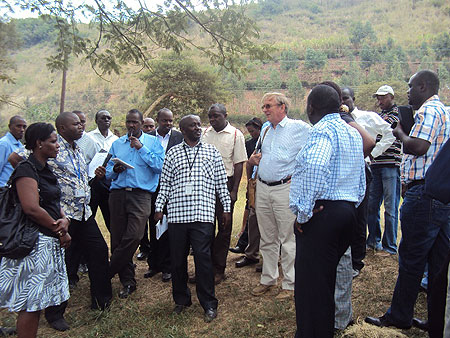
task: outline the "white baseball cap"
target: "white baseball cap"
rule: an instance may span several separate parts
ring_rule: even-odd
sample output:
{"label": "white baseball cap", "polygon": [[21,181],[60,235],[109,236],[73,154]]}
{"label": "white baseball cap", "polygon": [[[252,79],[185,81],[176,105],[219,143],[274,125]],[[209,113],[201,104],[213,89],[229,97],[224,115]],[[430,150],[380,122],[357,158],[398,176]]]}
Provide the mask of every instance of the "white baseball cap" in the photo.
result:
{"label": "white baseball cap", "polygon": [[394,96],[394,91],[391,86],[386,85],[380,86],[376,93],[373,94],[373,97],[379,96],[383,96],[388,94],[392,94],[390,95]]}

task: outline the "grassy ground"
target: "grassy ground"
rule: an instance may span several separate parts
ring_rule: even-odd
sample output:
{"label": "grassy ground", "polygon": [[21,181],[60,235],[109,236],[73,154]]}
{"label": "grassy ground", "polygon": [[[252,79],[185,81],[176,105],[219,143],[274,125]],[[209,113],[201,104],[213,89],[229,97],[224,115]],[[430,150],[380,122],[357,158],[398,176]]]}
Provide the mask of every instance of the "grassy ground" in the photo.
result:
{"label": "grassy ground", "polygon": [[[144,279],[143,275],[147,268],[145,262],[136,261],[137,267],[136,274],[138,290],[126,300],[118,299],[117,294],[120,289],[120,284],[117,277],[113,279],[114,300],[109,311],[103,313],[89,309],[89,283],[87,274],[82,275],[78,287],[72,293],[66,313],[66,318],[72,328],[68,331],[63,333],[52,330],[42,317],[38,337],[266,337],[293,337],[295,330],[295,311],[293,299],[281,301],[274,299],[279,290],[274,290],[269,294],[262,297],[253,297],[249,291],[259,283],[259,274],[251,267],[236,269],[233,264],[241,256],[230,253],[228,258],[227,279],[216,287],[216,296],[219,301],[219,314],[217,319],[207,325],[203,320],[203,312],[195,296],[195,287],[191,285],[193,305],[180,315],[171,314],[174,304],[172,299],[170,283],[162,283],[160,274],[150,279]],[[414,328],[410,330],[379,329],[363,322],[365,315],[382,315],[389,306],[397,275],[397,257],[381,257],[373,252],[368,252],[365,262],[366,266],[354,281],[352,297],[355,325],[343,332],[338,333],[335,337],[425,337],[424,333]],[[244,204],[244,188],[242,188],[235,212],[232,243],[236,242],[235,236],[240,230]],[[425,295],[421,292],[416,305],[417,317],[426,318]],[[15,322],[15,315],[0,311],[0,324],[13,326]],[[101,217],[97,217],[108,242],[109,237],[101,221]],[[191,255],[188,262],[193,272],[193,259]]]}

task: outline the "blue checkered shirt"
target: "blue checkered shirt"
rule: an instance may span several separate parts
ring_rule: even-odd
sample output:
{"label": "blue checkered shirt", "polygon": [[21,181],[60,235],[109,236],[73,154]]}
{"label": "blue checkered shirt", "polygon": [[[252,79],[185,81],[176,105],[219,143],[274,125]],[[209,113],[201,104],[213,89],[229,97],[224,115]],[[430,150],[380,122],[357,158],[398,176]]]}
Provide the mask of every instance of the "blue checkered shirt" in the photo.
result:
{"label": "blue checkered shirt", "polygon": [[414,180],[424,179],[426,172],[434,159],[441,148],[449,138],[450,134],[450,114],[439,99],[438,95],[434,95],[424,102],[415,115],[415,123],[412,128],[409,135],[411,137],[418,138],[430,142],[430,146],[427,152],[421,156],[417,156],[409,154],[404,154],[401,165],[401,169],[402,182],[408,183]]}
{"label": "blue checkered shirt", "polygon": [[363,155],[363,146],[361,137],[358,132],[343,121],[338,113],[332,113],[325,116],[312,128],[306,144],[296,157],[296,162],[290,190],[290,199],[289,203],[291,210],[296,214],[298,223],[306,223],[313,215],[313,208],[317,200],[341,200],[355,202],[358,206],[364,197],[366,184],[365,177],[365,167]]}

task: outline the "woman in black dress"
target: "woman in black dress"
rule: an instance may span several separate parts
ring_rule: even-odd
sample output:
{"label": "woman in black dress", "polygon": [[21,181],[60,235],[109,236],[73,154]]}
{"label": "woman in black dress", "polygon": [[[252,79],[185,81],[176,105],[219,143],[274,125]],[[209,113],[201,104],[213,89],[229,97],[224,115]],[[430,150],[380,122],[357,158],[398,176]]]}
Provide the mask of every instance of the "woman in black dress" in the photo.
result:
{"label": "woman in black dress", "polygon": [[0,307],[4,307],[14,312],[18,312],[17,325],[17,332],[19,337],[36,337],[38,328],[40,311],[50,306],[61,304],[69,298],[68,280],[64,260],[64,250],[70,243],[71,238],[68,232],[69,220],[65,217],[60,207],[60,190],[55,177],[47,165],[47,159],[56,157],[59,150],[56,133],[52,125],[45,123],[34,123],[28,127],[25,134],[26,148],[33,151],[28,159],[20,163],[13,174],[12,186],[16,189],[24,213],[35,222],[39,230],[39,236],[31,253],[22,259],[13,259],[3,258],[0,267]]}

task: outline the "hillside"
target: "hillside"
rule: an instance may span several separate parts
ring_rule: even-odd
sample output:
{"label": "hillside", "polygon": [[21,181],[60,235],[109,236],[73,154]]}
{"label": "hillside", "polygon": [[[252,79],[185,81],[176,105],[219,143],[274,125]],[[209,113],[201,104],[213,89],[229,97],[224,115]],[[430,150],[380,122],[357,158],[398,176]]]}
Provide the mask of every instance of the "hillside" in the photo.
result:
{"label": "hillside", "polygon": [[[325,0],[303,1],[287,0],[281,1],[267,0],[248,5],[248,13],[260,27],[260,42],[268,43],[274,47],[273,60],[247,61],[248,73],[240,79],[230,73],[223,77],[224,85],[230,93],[227,106],[238,122],[244,122],[248,115],[261,115],[259,108],[260,98],[264,92],[271,90],[284,91],[293,99],[293,115],[302,118],[307,91],[315,84],[326,79],[355,87],[358,107],[368,109],[376,109],[370,95],[380,84],[389,83],[393,85],[399,103],[406,103],[406,80],[418,69],[431,68],[439,72],[442,84],[440,95],[444,102],[450,104],[450,42],[447,37],[450,24],[450,4],[444,0],[409,0],[389,1]],[[58,111],[61,77],[61,73],[51,73],[46,66],[46,57],[55,52],[51,37],[47,40],[17,51],[11,56],[16,65],[15,84],[0,84],[0,93],[9,95],[18,106],[4,105],[0,107],[0,116],[5,119],[14,114],[26,115],[29,120],[45,119],[50,121]],[[66,110],[81,109],[89,114],[91,126],[93,114],[100,108],[109,109],[113,115],[118,117],[134,106],[144,111],[148,106],[148,97],[144,97],[146,84],[139,79],[143,73],[140,68],[124,67],[121,76],[114,75],[101,79],[92,70],[89,64],[78,58],[71,61],[67,77]],[[197,53],[189,52],[189,56],[201,64],[206,64],[205,59]],[[37,31],[26,31],[28,43]],[[87,25],[81,28],[86,35],[91,34]],[[121,126],[123,120],[116,117],[114,125]]]}

